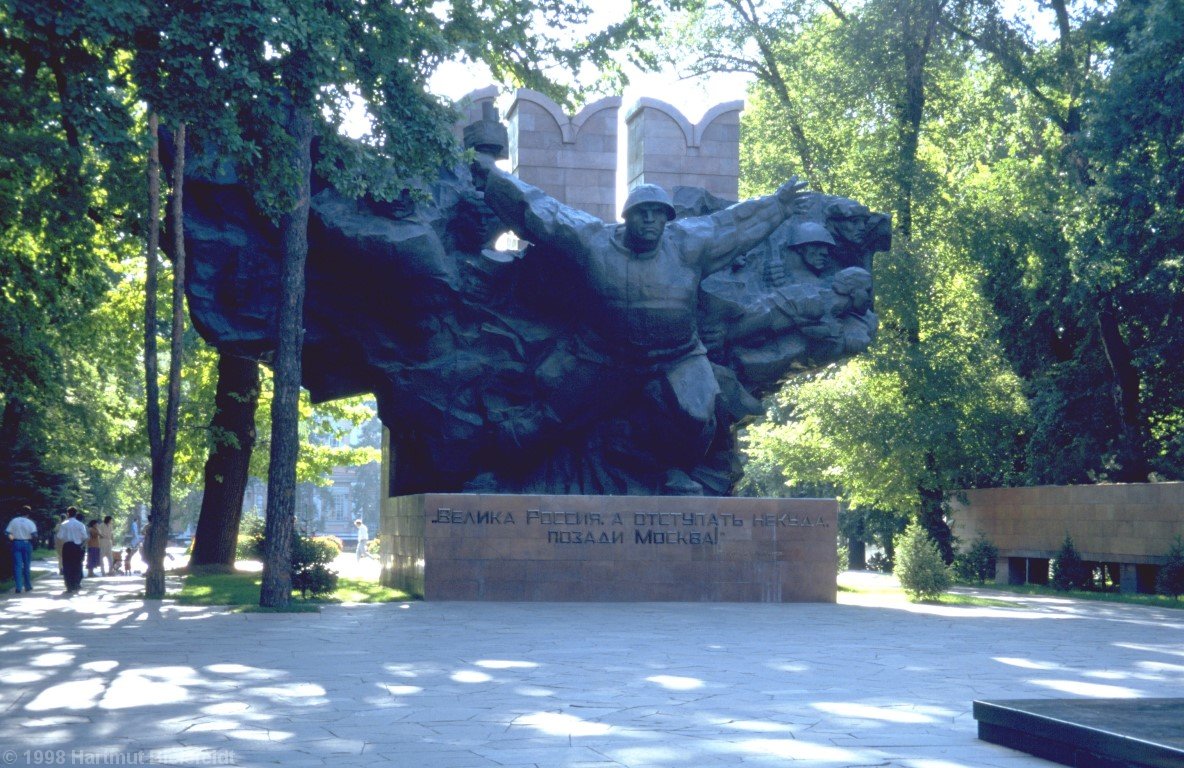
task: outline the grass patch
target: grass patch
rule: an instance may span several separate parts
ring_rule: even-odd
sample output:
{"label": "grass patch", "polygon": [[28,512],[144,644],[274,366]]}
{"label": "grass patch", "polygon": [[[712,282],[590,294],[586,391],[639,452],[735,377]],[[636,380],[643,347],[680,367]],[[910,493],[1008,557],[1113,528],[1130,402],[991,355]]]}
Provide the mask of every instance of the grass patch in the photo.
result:
{"label": "grass patch", "polygon": [[987,585],[975,585],[976,588],[1021,595],[1071,599],[1126,604],[1171,609],[1184,610],[1184,600],[1178,599],[1163,595],[1121,593],[1117,592],[1076,590],[1060,591],[1051,587],[1031,584],[1015,585],[985,584]]}
{"label": "grass patch", "polygon": [[329,596],[322,598],[310,598],[309,601],[326,602],[379,603],[403,601],[410,599],[407,594],[399,590],[384,586],[378,582],[352,578],[339,577],[336,590]]}
{"label": "grass patch", "polygon": [[181,592],[175,596],[178,603],[190,605],[230,605],[235,606],[258,605],[261,585],[261,575],[253,572],[236,572],[228,574],[194,574],[183,577]]}
{"label": "grass patch", "polygon": [[1027,609],[1030,607],[1019,603],[991,598],[954,593],[943,593],[935,602],[945,605],[952,605],[982,607]]}
{"label": "grass patch", "polygon": [[265,609],[258,605],[262,576],[256,572],[236,572],[228,574],[191,574],[183,578],[181,592],[174,595],[178,603],[188,605],[223,606],[241,606],[245,610],[263,612],[286,612],[317,611],[321,605],[347,602],[366,603],[396,602],[409,599],[406,593],[383,586],[375,582],[343,577],[339,578],[337,589],[328,595],[314,598],[302,599],[299,592],[294,592],[290,609]]}
{"label": "grass patch", "polygon": [[[1007,600],[998,600],[975,595],[967,595],[950,592],[941,594],[937,600],[921,600],[922,604],[952,606],[970,606],[978,608],[1027,608],[1029,607]],[[908,600],[908,596],[903,589],[893,583],[882,583],[874,586],[860,585],[845,585],[839,582],[838,591],[852,594],[871,595],[878,595],[893,599]]]}
{"label": "grass patch", "polygon": [[[1171,609],[1184,610],[1184,600],[1161,595],[1143,594],[1130,594],[1106,591],[1088,591],[1080,590],[1060,591],[1048,586],[1028,584],[1020,585],[1002,585],[992,582],[981,584],[974,582],[957,582],[956,586],[973,588],[980,591],[996,592],[1002,595],[1010,594],[1116,603]],[[949,593],[944,593],[938,601],[928,601],[932,603],[986,607],[1028,608],[1027,606],[1001,599]],[[903,590],[892,586],[867,587],[840,583],[837,590],[841,593],[894,596],[904,597]]]}
{"label": "grass patch", "polygon": [[878,595],[898,595],[903,596],[903,590],[898,587],[873,587],[848,585],[840,583],[837,587],[839,592],[845,592],[855,594]]}
{"label": "grass patch", "polygon": [[244,613],[316,613],[320,611],[320,605],[304,601],[295,598],[287,607],[264,607],[257,604],[253,605],[248,605],[236,606],[236,611]]}

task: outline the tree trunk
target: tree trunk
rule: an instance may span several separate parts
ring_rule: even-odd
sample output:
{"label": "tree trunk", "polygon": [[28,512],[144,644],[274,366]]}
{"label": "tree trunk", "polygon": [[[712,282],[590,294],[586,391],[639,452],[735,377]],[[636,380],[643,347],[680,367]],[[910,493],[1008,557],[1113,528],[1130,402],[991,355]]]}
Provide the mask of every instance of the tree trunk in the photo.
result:
{"label": "tree trunk", "polygon": [[1150,469],[1146,448],[1145,430],[1142,422],[1140,400],[1140,375],[1134,365],[1131,351],[1120,329],[1118,314],[1111,300],[1103,300],[1098,315],[1098,323],[1103,346],[1114,380],[1114,400],[1120,419],[1116,448],[1119,469],[1114,479],[1120,482],[1146,482]]}
{"label": "tree trunk", "polygon": [[145,593],[149,598],[161,598],[164,594],[163,563],[168,530],[158,536],[159,525],[152,524],[160,520],[168,520],[171,491],[166,480],[172,472],[165,472],[160,417],[157,336],[157,290],[159,274],[160,198],[160,168],[158,119],[156,113],[149,113],[150,146],[148,172],[149,210],[149,223],[146,262],[145,324],[144,329],[146,405],[146,416],[151,468],[151,485],[149,511],[149,524],[145,532],[144,552],[147,567]]}
{"label": "tree trunk", "polygon": [[927,453],[925,457],[926,472],[931,482],[922,482],[918,488],[920,503],[919,521],[939,548],[944,562],[948,565],[954,561],[953,540],[954,536],[945,518],[946,505],[945,492],[939,487],[936,457],[931,453]]}
{"label": "tree trunk", "polygon": [[6,457],[13,454],[17,445],[21,433],[24,410],[24,401],[16,396],[8,396],[5,402],[3,412],[0,416],[0,457]]}
{"label": "tree trunk", "polygon": [[[151,446],[152,484],[148,532],[145,544],[147,570],[146,574],[145,595],[147,599],[159,599],[165,596],[164,562],[170,529],[171,505],[171,483],[173,473],[180,398],[180,382],[185,313],[184,296],[185,255],[183,241],[183,189],[185,146],[185,127],[182,123],[176,131],[172,186],[171,219],[173,235],[173,260],[172,313],[170,333],[170,361],[167,385],[167,401],[163,431],[158,428],[155,443]],[[150,370],[153,383],[156,375],[155,354],[155,278],[149,286],[150,301],[146,301],[146,370]],[[150,126],[152,133],[152,153],[149,166],[157,168],[154,179],[150,171],[150,209],[155,213],[159,211],[159,151],[158,134],[154,121]],[[156,230],[155,239],[150,235],[149,270],[155,271],[159,233],[158,217],[154,216],[152,226]],[[159,424],[159,393],[153,386],[150,390],[150,426]],[[150,355],[147,341],[150,336],[152,340]],[[149,305],[153,314],[147,314]]]}
{"label": "tree trunk", "polygon": [[299,449],[298,426],[298,403],[301,375],[302,311],[305,286],[305,265],[308,247],[307,236],[310,200],[312,117],[296,109],[290,122],[290,134],[294,141],[293,166],[298,170],[299,184],[293,207],[280,221],[282,255],[281,282],[277,323],[278,342],[274,368],[274,388],[271,415],[272,426],[266,516],[264,565],[259,605],[266,607],[286,607],[291,601],[291,579],[290,549],[294,526],[296,466]]}
{"label": "tree trunk", "polygon": [[189,565],[191,570],[199,567],[230,572],[235,562],[237,541],[250,461],[256,437],[255,419],[260,387],[260,371],[258,362],[221,353],[218,364],[218,380],[215,398],[215,413],[210,425],[212,442],[204,473],[204,494]]}
{"label": "tree trunk", "polygon": [[866,544],[862,538],[854,537],[848,537],[848,570],[866,570],[867,566],[866,561]]}

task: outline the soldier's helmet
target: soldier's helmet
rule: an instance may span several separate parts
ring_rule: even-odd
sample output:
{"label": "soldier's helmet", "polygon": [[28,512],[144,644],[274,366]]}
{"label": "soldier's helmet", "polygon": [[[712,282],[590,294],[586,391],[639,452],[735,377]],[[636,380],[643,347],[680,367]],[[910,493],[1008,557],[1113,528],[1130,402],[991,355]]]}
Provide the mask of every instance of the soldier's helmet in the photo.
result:
{"label": "soldier's helmet", "polygon": [[794,228],[786,244],[790,247],[811,243],[822,243],[834,246],[835,241],[825,226],[814,222],[804,222]]}
{"label": "soldier's helmet", "polygon": [[669,194],[659,186],[651,184],[642,184],[635,187],[629,192],[622,211],[622,218],[626,217],[631,209],[642,204],[657,204],[662,206],[667,214],[669,220],[675,220],[676,212]]}

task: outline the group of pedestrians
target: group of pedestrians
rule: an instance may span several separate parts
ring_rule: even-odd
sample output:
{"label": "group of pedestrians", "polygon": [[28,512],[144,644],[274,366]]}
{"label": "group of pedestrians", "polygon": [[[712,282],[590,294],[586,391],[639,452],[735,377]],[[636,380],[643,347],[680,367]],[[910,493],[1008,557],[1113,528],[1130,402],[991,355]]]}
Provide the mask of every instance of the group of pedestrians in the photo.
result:
{"label": "group of pedestrians", "polygon": [[[108,515],[101,521],[96,519],[84,524],[83,513],[71,505],[52,533],[53,546],[57,555],[59,573],[63,576],[67,594],[75,593],[81,588],[84,566],[89,577],[94,577],[97,570],[101,576],[127,572],[125,561],[129,564],[133,550],[128,548],[126,555],[115,547],[115,530],[113,517]],[[27,506],[7,524],[5,532],[11,543],[16,594],[32,591],[31,564],[34,543],[38,537],[37,524],[31,519],[32,509]],[[133,538],[140,539],[133,520]]]}

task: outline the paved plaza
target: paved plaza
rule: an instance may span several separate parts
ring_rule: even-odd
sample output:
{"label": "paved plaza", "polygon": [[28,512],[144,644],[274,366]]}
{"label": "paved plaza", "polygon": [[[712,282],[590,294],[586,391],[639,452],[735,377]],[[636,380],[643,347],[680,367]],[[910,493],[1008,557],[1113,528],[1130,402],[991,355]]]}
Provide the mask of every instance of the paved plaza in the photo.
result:
{"label": "paved plaza", "polygon": [[133,600],[139,578],[86,579],[81,596],[65,598],[59,577],[46,575],[29,594],[0,596],[0,765],[173,765],[398,766],[402,768],[815,766],[958,768],[1045,766],[1053,764],[978,740],[970,706],[974,699],[1069,697],[1163,697],[1184,695],[1184,612],[1050,598],[1014,598],[1019,608],[918,606],[875,593],[840,593],[840,604],[570,604],[408,603],[332,606],[313,614],[261,614]]}

